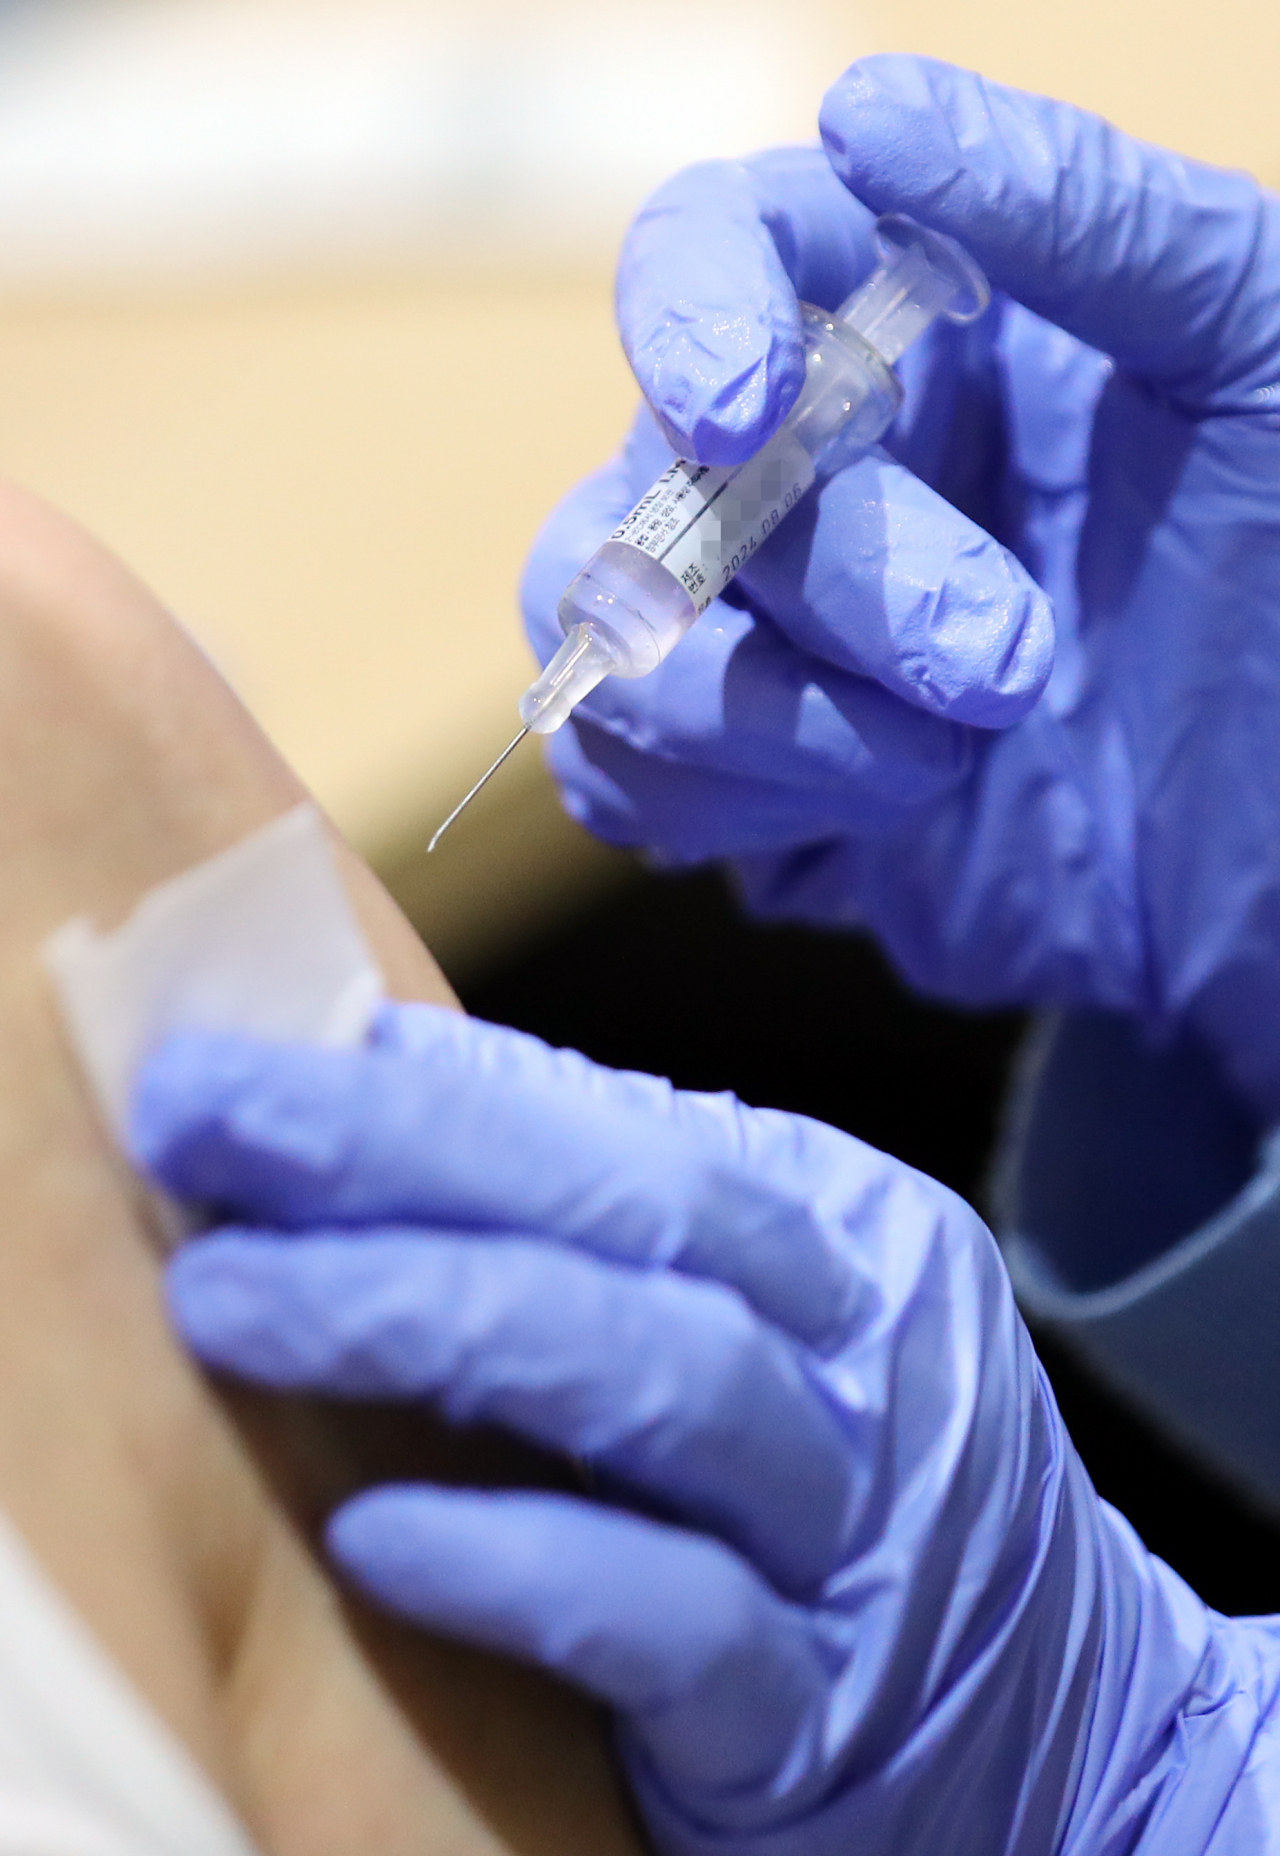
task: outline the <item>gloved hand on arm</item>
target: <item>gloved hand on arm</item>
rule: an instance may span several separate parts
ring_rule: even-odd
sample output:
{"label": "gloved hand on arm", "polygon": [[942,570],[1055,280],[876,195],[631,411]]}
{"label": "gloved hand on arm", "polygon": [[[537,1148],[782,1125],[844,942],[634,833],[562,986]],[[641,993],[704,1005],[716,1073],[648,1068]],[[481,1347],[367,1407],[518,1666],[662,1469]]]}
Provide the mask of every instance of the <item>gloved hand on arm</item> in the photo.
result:
{"label": "gloved hand on arm", "polygon": [[[732,857],[749,902],[761,912],[871,928],[914,984],[958,1000],[1089,1004],[1196,1028],[1264,1119],[1280,1113],[1280,730],[1280,202],[1251,181],[1136,143],[1089,115],[920,58],[877,56],[854,65],[825,99],[822,146],[693,168],[655,194],[628,236],[618,279],[621,333],[647,400],[622,454],[570,497],[547,525],[527,569],[524,604],[535,649],[546,660],[560,638],[555,606],[569,578],[676,451],[713,464],[747,457],[783,418],[801,378],[797,295],[833,308],[871,266],[871,213],[905,211],[962,242],[1003,295],[971,330],[938,329],[903,361],[907,404],[887,443],[814,490],[654,676],[603,684],[550,747],[568,807],[597,833],[680,862]],[[1050,654],[1047,594],[1057,627],[1057,666],[1038,704]]]}
{"label": "gloved hand on arm", "polygon": [[658,1848],[672,1856],[1047,1856],[1056,1851],[1252,1856],[1280,1847],[1279,1635],[1274,1623],[1217,1618],[1095,1496],[1063,1430],[990,1237],[968,1206],[930,1180],[829,1127],[627,1074],[433,1007],[391,1007],[370,1048],[324,1053],[201,1033],[173,1040],[143,1072],[132,1122],[134,1152],[173,1193],[218,1208],[219,1227],[178,1253],[167,1281],[176,1323],[206,1362],[273,1387],[432,1401],[456,1421],[493,1421],[586,1462],[603,1498],[402,1486],[369,1490],[333,1516],[328,1539],[339,1564],[371,1594],[426,1625],[543,1663],[615,1710],[622,1759]]}

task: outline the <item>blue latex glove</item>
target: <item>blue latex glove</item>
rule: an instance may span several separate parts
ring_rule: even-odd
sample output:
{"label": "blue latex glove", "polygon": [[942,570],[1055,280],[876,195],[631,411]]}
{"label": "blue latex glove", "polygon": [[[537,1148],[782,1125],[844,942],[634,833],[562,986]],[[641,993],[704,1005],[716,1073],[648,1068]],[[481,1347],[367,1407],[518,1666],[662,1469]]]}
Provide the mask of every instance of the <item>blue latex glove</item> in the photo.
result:
{"label": "blue latex glove", "polygon": [[238,1221],[188,1246],[169,1267],[169,1302],[182,1333],[208,1362],[273,1386],[434,1402],[453,1419],[495,1421],[588,1462],[614,1498],[610,1505],[560,1495],[397,1486],[365,1492],[332,1517],[330,1548],[355,1580],[390,1606],[426,1624],[545,1664],[616,1709],[623,1761],[658,1847],[674,1856],[1048,1856],[1057,1850],[1182,1856],[1280,1849],[1280,1752],[1274,1730],[1280,1639],[1273,1625],[1217,1619],[1096,1498],[1062,1429],[990,1237],[969,1208],[939,1185],[824,1125],[604,1069],[520,1035],[422,1006],[389,1011],[376,1049],[324,1053],[206,1035],[175,1039],[145,1070],[134,1108],[134,1151],[173,1192],[220,1206]]}
{"label": "blue latex glove", "polygon": [[[749,901],[762,912],[871,927],[916,985],[961,1000],[1083,1002],[1197,1026],[1266,1117],[1280,1111],[1280,629],[1280,203],[1245,176],[1209,169],[1130,140],[1089,115],[923,59],[878,56],[855,65],[825,99],[822,151],[791,150],[689,170],[660,190],[631,229],[617,295],[624,343],[667,436],[642,412],[623,454],[568,499],[543,532],[527,571],[524,602],[535,647],[545,660],[559,640],[554,607],[572,573],[677,450],[712,463],[742,459],[778,425],[800,379],[796,294],[834,306],[869,265],[869,212],[905,211],[962,241],[1004,296],[970,331],[942,330],[904,361],[908,400],[885,453],[865,456],[806,500],[660,670],[641,682],[607,681],[551,747],[569,809],[601,835],[682,861],[734,857]],[[1044,633],[1028,575],[1053,597],[1059,653],[1047,697],[1026,718]],[[1024,574],[967,517],[1009,544]]]}

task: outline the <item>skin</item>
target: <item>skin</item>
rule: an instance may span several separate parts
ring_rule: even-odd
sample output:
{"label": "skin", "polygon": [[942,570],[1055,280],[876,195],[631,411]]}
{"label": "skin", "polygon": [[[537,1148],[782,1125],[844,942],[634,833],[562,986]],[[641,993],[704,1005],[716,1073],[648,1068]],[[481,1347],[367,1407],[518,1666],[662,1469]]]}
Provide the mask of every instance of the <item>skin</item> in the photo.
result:
{"label": "skin", "polygon": [[[0,486],[0,1104],[0,1503],[73,1605],[273,1856],[634,1856],[640,1845],[606,1753],[602,1724],[584,1702],[533,1672],[415,1634],[338,1592],[306,1540],[339,1495],[371,1479],[410,1473],[468,1480],[557,1481],[567,1472],[489,1436],[448,1436],[425,1417],[288,1402],[210,1385],[179,1351],[164,1321],[156,1246],[138,1193],[103,1132],[62,1036],[37,951],[52,929],[76,913],[113,927],[148,887],[231,843],[299,801],[301,787],[187,636],[125,570],[75,526],[24,492]],[[395,996],[449,1002],[447,985],[414,933],[358,857],[337,843],[342,876]]]}

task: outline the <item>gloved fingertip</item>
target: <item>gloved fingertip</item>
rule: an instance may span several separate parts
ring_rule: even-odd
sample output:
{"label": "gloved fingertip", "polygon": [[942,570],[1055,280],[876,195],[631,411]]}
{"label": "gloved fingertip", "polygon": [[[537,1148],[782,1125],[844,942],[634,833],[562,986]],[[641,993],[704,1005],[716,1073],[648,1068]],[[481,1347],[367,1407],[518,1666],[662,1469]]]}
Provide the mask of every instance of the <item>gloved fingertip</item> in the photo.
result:
{"label": "gloved fingertip", "polygon": [[677,455],[711,466],[733,466],[749,458],[780,424],[798,395],[805,373],[802,325],[796,293],[764,220],[751,178],[740,164],[710,164],[704,174],[681,177],[654,196],[629,231],[618,272],[617,309],[622,340],[637,380],[668,443]]}
{"label": "gloved fingertip", "polygon": [[147,1060],[136,1083],[126,1147],[138,1166],[180,1199],[238,1207],[244,1216],[277,1212],[282,1190],[299,1178],[314,1182],[331,1178],[346,1156],[351,1122],[357,1113],[368,1074],[363,1066],[377,1060],[370,1050],[341,1051],[273,1042],[231,1033],[192,1031],[174,1035]]}
{"label": "gloved fingertip", "polygon": [[242,1085],[253,1063],[253,1048],[246,1040],[207,1031],[193,1030],[173,1033],[144,1059],[133,1082],[125,1133],[126,1152],[138,1167],[172,1189],[182,1190],[172,1174],[184,1137],[232,1098]]}
{"label": "gloved fingertip", "polygon": [[431,1610],[428,1596],[432,1554],[446,1553],[454,1529],[439,1524],[449,1518],[447,1496],[427,1486],[375,1486],[348,1499],[330,1516],[324,1527],[324,1545],[329,1556],[355,1584],[384,1605],[421,1616]]}
{"label": "gloved fingertip", "polygon": [[324,1535],[327,1549],[340,1561],[357,1564],[366,1552],[372,1536],[376,1535],[380,1543],[397,1539],[416,1549],[422,1530],[415,1523],[416,1510],[411,1501],[406,1513],[407,1489],[383,1486],[367,1489],[348,1499],[331,1515],[325,1526]]}
{"label": "gloved fingertip", "polygon": [[1005,730],[1019,723],[1038,704],[1052,673],[1055,651],[1055,628],[1052,604],[1045,592],[1028,579],[1012,578],[1007,603],[995,602],[969,627],[965,685],[945,711],[949,719],[982,729]]}
{"label": "gloved fingertip", "polygon": [[163,1281],[165,1305],[172,1326],[190,1351],[209,1366],[261,1376],[254,1368],[262,1365],[260,1341],[269,1328],[270,1310],[244,1249],[254,1241],[222,1233],[215,1237],[193,1240],[179,1249],[166,1265]]}
{"label": "gloved fingertip", "polygon": [[930,195],[959,164],[970,91],[981,87],[982,79],[937,60],[908,54],[878,54],[859,59],[828,89],[819,111],[819,131],[828,157],[843,182],[876,211],[926,209]]}
{"label": "gloved fingertip", "polygon": [[[707,337],[669,349],[649,371],[648,402],[665,440],[676,455],[712,467],[732,467],[749,460],[782,424],[799,394],[805,371],[803,342],[787,333],[773,337],[760,355],[721,352],[709,354]],[[726,319],[723,315],[712,325],[719,334]]]}

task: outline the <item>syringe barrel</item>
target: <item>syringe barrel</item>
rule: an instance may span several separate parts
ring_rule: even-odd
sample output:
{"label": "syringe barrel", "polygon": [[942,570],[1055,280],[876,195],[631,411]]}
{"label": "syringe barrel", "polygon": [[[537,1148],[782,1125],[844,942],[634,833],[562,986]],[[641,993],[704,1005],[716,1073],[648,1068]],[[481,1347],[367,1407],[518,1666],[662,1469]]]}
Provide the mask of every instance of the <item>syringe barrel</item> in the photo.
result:
{"label": "syringe barrel", "polygon": [[860,336],[825,312],[803,305],[807,373],[799,398],[782,427],[753,458],[738,467],[713,467],[677,460],[571,582],[558,608],[565,634],[585,623],[605,636],[614,652],[616,676],[640,677],[657,667],[713,598],[723,590],[807,491],[830,451],[865,447],[881,435],[894,416],[903,397],[895,376]]}
{"label": "syringe barrel", "polygon": [[[982,312],[988,297],[984,278],[958,246],[897,215],[878,222],[881,267],[835,315],[801,304],[806,373],[799,397],[782,426],[755,456],[738,467],[711,467],[677,459],[569,584],[557,611],[569,643],[521,699],[521,716],[534,732],[550,733],[605,674],[636,678],[654,670],[810,488],[820,470],[833,468],[880,438],[901,405],[902,389],[889,364],[938,314],[963,322]],[[888,358],[860,330],[883,332]]]}

